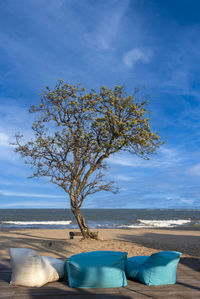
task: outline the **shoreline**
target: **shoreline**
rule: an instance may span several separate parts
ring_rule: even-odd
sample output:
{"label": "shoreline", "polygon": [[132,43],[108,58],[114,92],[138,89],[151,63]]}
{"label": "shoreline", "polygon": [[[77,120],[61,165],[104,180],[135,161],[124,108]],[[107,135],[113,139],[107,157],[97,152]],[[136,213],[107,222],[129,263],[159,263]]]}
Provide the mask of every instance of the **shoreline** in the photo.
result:
{"label": "shoreline", "polygon": [[83,240],[82,237],[69,238],[69,231],[79,231],[79,229],[9,229],[0,229],[0,252],[1,258],[9,259],[9,247],[22,247],[31,248],[37,251],[42,255],[47,255],[62,258],[70,257],[71,255],[83,252],[99,250],[104,250],[123,251],[128,252],[128,256],[147,255],[164,250],[183,252],[183,256],[189,256],[200,257],[200,230],[173,228],[165,228],[167,229],[155,228],[119,229],[91,229],[91,231],[99,231],[99,236],[100,240]]}
{"label": "shoreline", "polygon": [[[95,231],[103,232],[112,231],[115,235],[115,232],[120,231],[129,231],[133,232],[142,231],[150,231],[148,230],[155,231],[172,231],[170,232],[177,231],[191,231],[192,234],[197,234],[195,232],[200,235],[200,226],[178,226],[174,227],[137,227],[131,228],[127,227],[113,228],[103,228],[105,227],[91,228],[89,226],[89,230],[94,232]],[[61,228],[53,227],[55,228],[30,227],[26,227],[26,228],[22,226],[23,227],[0,227],[0,232],[3,231],[52,231],[63,231],[67,232],[74,231],[80,231],[79,227],[73,228]]]}

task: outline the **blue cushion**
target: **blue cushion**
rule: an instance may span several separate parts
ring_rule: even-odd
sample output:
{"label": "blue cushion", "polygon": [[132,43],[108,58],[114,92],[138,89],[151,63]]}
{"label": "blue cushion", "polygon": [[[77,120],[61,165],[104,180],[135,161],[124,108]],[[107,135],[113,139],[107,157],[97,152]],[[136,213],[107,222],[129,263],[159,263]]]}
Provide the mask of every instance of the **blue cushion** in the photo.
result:
{"label": "blue cushion", "polygon": [[71,256],[70,258],[66,260],[66,268],[68,275],[68,279],[70,287],[79,288],[105,288],[126,286],[127,282],[125,273],[124,269],[127,258],[127,252],[103,251],[94,251],[92,252],[82,253]]}
{"label": "blue cushion", "polygon": [[150,257],[148,256],[135,256],[127,259],[125,267],[125,272],[128,278],[135,279],[137,274],[140,269],[142,264]]}
{"label": "blue cushion", "polygon": [[181,253],[180,252],[168,251],[162,251],[164,252],[159,252],[151,255],[141,266],[141,267],[137,273],[136,278],[138,280],[143,283],[147,285],[159,285],[172,284],[176,283],[176,272]]}

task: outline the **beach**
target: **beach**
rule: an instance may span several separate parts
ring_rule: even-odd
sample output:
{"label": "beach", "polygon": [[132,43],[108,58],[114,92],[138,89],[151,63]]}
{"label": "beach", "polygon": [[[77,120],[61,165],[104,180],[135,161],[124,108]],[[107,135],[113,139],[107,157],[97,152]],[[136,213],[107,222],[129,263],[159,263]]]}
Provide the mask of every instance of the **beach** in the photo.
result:
{"label": "beach", "polygon": [[[2,260],[9,258],[9,248],[14,247],[20,247],[31,248],[37,251],[42,255],[47,255],[60,258],[67,258],[74,254],[77,254],[83,252],[99,250],[110,250],[127,252],[129,257],[139,255],[148,255],[163,250],[172,250],[179,251],[183,253],[182,257],[192,256],[200,258],[200,229],[182,229],[178,228],[162,229],[136,228],[138,229],[99,229],[99,236],[100,240],[84,240],[78,236],[71,240],[69,236],[70,229],[0,229],[0,255]],[[98,231],[94,229],[90,231]],[[80,230],[72,230],[76,232]]]}

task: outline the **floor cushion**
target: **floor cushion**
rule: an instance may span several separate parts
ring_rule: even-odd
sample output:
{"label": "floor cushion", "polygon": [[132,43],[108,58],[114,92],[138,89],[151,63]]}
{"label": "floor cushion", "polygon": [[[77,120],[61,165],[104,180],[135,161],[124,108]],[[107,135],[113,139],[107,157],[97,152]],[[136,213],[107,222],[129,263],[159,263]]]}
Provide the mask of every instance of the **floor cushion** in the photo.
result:
{"label": "floor cushion", "polygon": [[147,285],[163,285],[172,284],[176,283],[176,274],[177,268],[181,253],[174,251],[163,251],[151,255],[146,257],[142,256],[143,257],[135,257],[127,259],[126,270],[127,277],[137,280]]}
{"label": "floor cushion", "polygon": [[124,270],[127,257],[127,252],[105,251],[94,251],[90,252],[78,254],[72,256],[66,260],[66,268],[70,287],[79,288],[104,288],[119,287],[127,285],[126,275]]}
{"label": "floor cushion", "polygon": [[34,250],[25,248],[10,248],[10,254],[12,271],[11,284],[24,286],[35,287],[39,287],[49,282],[55,281],[63,277],[65,272],[65,263],[62,261],[53,257],[41,256]]}
{"label": "floor cushion", "polygon": [[125,272],[127,277],[133,279],[135,279],[140,269],[142,264],[150,257],[148,256],[135,256],[127,259],[125,266]]}
{"label": "floor cushion", "polygon": [[176,283],[176,274],[178,263],[179,262],[181,253],[180,252],[166,251],[162,251],[164,252],[159,252],[151,255],[144,263],[141,267],[139,272],[138,273],[136,278],[140,281],[148,285],[161,285],[172,284]]}

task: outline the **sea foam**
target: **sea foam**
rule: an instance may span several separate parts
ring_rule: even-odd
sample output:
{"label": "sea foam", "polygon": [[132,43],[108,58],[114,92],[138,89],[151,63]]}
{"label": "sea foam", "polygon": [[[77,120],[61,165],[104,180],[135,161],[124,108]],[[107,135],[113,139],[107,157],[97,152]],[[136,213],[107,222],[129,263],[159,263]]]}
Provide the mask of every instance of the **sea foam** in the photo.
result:
{"label": "sea foam", "polygon": [[136,225],[127,225],[127,227],[132,228],[141,228],[160,227],[164,228],[165,227],[174,227],[187,224],[191,222],[191,220],[181,220],[183,219],[175,220],[146,220],[138,219],[138,222],[140,222]]}
{"label": "sea foam", "polygon": [[2,221],[2,224],[17,225],[68,225],[72,223],[72,221]]}

